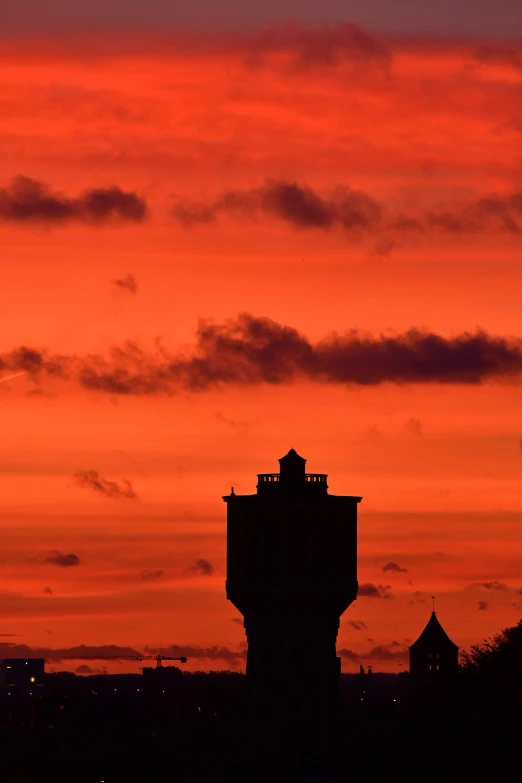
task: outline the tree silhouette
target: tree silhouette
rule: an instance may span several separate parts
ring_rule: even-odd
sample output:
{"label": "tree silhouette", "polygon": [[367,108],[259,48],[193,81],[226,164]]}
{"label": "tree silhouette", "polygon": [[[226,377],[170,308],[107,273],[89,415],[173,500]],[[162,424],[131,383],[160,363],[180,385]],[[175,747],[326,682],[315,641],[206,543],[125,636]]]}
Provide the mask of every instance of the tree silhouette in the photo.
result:
{"label": "tree silhouette", "polygon": [[497,681],[508,681],[519,680],[521,676],[520,662],[522,661],[522,619],[515,626],[504,629],[499,633],[487,640],[481,645],[473,645],[469,651],[463,654],[462,666],[464,673],[494,676]]}

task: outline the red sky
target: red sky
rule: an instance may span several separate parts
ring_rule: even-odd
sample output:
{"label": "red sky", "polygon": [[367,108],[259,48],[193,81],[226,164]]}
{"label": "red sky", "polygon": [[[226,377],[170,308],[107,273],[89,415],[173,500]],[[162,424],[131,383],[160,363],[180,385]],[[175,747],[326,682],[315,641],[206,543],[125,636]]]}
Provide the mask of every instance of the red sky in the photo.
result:
{"label": "red sky", "polygon": [[[244,633],[224,595],[226,509],[220,497],[233,486],[241,494],[255,491],[256,473],[273,471],[291,445],[307,458],[309,471],[328,472],[331,493],[361,495],[359,583],[388,586],[393,598],[360,597],[343,617],[339,639],[347,672],[368,661],[378,669],[397,670],[402,648],[422,631],[435,593],[439,618],[450,635],[463,649],[522,616],[522,426],[520,404],[522,169],[522,44],[511,41],[384,36],[349,25],[329,28],[277,27],[270,32],[179,36],[58,33],[38,40],[21,33],[0,45],[0,246],[2,274],[0,497],[0,652],[9,644],[56,649],[114,644],[138,649],[177,646],[193,653],[190,669],[239,666]],[[411,329],[438,336],[456,361],[448,374],[446,355],[426,353]],[[382,334],[408,354],[406,372],[395,354],[382,353]],[[296,343],[310,345],[320,365],[295,356]],[[57,554],[79,557],[79,565],[61,565]],[[259,328],[271,336],[259,353]],[[365,337],[355,347],[352,329]]]}

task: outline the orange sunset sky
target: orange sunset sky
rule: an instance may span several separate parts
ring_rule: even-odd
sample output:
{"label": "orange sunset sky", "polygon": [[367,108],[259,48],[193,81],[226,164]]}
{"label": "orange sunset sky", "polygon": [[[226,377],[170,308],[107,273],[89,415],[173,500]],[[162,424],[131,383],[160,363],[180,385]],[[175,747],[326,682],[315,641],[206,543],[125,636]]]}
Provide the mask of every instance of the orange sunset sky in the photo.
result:
{"label": "orange sunset sky", "polygon": [[[222,494],[255,492],[257,472],[271,472],[292,445],[308,460],[308,471],[329,473],[330,493],[363,495],[359,517],[359,582],[367,588],[342,618],[338,644],[345,672],[370,663],[378,670],[399,671],[408,664],[405,649],[427,623],[434,594],[438,616],[450,636],[463,650],[522,617],[522,415],[521,411],[522,31],[447,35],[364,26],[355,18],[179,30],[158,25],[155,29],[13,29],[0,42],[0,242],[1,290],[0,381],[0,654],[41,652],[55,668],[76,668],[76,661],[58,661],[78,644],[105,651],[108,645],[189,655],[188,669],[244,668],[245,637],[238,613],[225,599],[226,509]],[[132,671],[131,664],[113,664],[113,671]]]}

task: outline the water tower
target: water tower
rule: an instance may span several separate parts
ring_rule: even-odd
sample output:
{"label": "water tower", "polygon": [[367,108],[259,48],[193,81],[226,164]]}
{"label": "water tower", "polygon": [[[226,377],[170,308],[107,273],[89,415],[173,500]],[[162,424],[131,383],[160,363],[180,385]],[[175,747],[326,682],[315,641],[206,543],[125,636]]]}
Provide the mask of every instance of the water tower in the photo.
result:
{"label": "water tower", "polygon": [[336,759],[340,667],[336,652],[336,641],[341,615],[357,596],[357,508],[361,497],[329,495],[326,474],[306,474],[306,461],[292,448],[280,461],[280,473],[258,475],[257,493],[252,495],[231,494],[223,498],[227,505],[227,597],[243,615],[248,644],[246,673],[251,713],[250,732],[255,763],[267,773],[277,774],[278,780],[293,779],[302,770],[315,770],[324,777]]}

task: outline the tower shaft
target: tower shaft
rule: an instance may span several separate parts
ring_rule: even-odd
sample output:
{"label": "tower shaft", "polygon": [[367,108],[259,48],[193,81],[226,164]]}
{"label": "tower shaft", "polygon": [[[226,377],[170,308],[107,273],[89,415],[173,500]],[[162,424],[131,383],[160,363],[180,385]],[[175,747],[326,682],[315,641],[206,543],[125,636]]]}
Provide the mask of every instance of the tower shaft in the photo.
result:
{"label": "tower shaft", "polygon": [[270,768],[283,769],[286,763],[293,769],[301,767],[312,768],[331,764],[335,756],[338,713],[339,673],[336,652],[336,640],[339,623],[338,618],[296,617],[287,616],[263,617],[246,615],[245,622],[248,642],[247,675],[253,734],[258,743],[257,763],[265,764]]}

